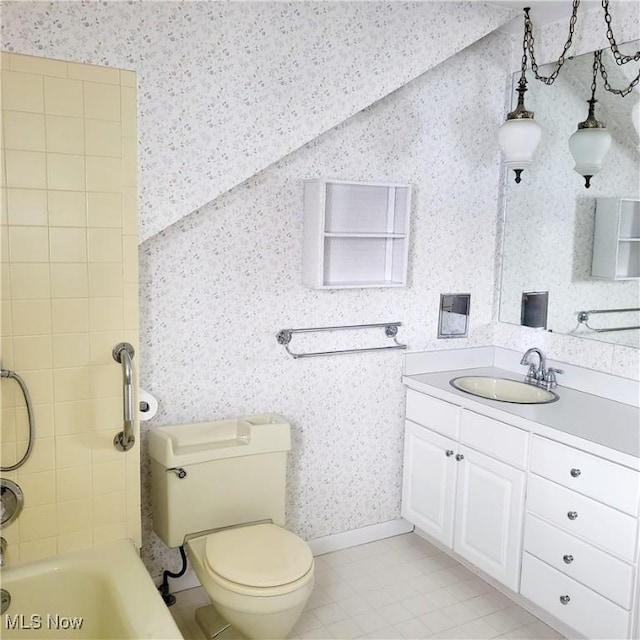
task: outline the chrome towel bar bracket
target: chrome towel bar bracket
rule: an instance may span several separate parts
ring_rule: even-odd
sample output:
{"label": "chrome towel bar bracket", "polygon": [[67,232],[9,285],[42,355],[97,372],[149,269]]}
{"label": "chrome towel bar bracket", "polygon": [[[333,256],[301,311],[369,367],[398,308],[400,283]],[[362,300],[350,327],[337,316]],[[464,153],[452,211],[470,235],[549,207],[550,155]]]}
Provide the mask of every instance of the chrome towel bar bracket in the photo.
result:
{"label": "chrome towel bar bracket", "polygon": [[[337,355],[387,350],[407,349],[407,345],[399,342],[397,338],[398,327],[402,326],[402,322],[392,322],[388,323],[382,323],[354,325],[292,329],[284,329],[278,332],[276,336],[278,343],[284,346],[287,353],[295,359],[302,358],[330,355]],[[393,338],[394,344],[383,346],[339,350],[318,352],[298,353],[290,350],[289,346],[293,333],[305,333],[344,330],[367,329],[370,328],[384,328],[386,338]]]}
{"label": "chrome towel bar bracket", "polygon": [[120,432],[115,436],[113,441],[115,448],[119,451],[125,452],[132,448],[135,443],[134,426],[134,405],[133,372],[132,359],[135,353],[133,346],[125,342],[121,342],[114,347],[112,353],[114,360],[122,365],[123,381],[123,416],[124,430]]}

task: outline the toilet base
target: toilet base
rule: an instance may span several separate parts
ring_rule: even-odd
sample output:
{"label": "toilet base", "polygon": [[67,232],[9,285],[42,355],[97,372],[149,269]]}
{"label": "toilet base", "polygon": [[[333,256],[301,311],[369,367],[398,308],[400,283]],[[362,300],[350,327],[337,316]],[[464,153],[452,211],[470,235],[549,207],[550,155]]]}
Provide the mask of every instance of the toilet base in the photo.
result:
{"label": "toilet base", "polygon": [[245,635],[232,627],[218,612],[212,604],[195,609],[195,619],[202,632],[207,640],[247,640]]}

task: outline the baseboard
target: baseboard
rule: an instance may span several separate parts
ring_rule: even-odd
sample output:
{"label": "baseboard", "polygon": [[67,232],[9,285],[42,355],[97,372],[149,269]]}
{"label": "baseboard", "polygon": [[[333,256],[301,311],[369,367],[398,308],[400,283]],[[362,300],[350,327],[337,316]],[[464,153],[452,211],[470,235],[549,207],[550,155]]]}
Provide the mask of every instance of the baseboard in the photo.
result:
{"label": "baseboard", "polygon": [[[401,518],[339,533],[321,537],[308,541],[308,545],[315,556],[403,534],[414,530],[413,524]],[[170,580],[170,592],[177,592],[201,586],[193,569],[189,568],[182,577]]]}
{"label": "baseboard", "polygon": [[402,518],[399,518],[394,520],[367,526],[356,529],[321,537],[308,541],[308,544],[311,549],[314,556],[340,550],[359,545],[410,532],[414,529],[413,525]]}

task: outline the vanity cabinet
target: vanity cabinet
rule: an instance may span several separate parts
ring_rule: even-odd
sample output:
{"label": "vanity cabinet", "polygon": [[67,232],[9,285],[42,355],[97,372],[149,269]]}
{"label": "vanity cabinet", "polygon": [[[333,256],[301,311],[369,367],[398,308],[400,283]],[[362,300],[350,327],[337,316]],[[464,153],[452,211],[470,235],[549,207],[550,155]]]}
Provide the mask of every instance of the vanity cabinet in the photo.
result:
{"label": "vanity cabinet", "polygon": [[640,200],[628,198],[597,198],[596,208],[592,268],[592,277],[610,280],[628,280],[640,278]]}
{"label": "vanity cabinet", "polygon": [[588,638],[629,638],[634,589],[638,504],[640,488],[640,477],[637,471],[554,441],[533,435],[525,528],[521,594]]}
{"label": "vanity cabinet", "polygon": [[408,389],[405,437],[402,513],[404,518],[503,584],[517,592],[519,583],[522,529],[525,492],[525,472],[512,464],[526,458],[527,437],[516,441],[508,436],[520,430]]}
{"label": "vanity cabinet", "polygon": [[400,287],[406,285],[409,241],[409,216],[412,186],[405,184],[373,183],[315,179],[304,182],[303,285],[317,289],[384,287]]}
{"label": "vanity cabinet", "polygon": [[638,470],[606,458],[607,448],[599,455],[555,440],[507,423],[510,414],[501,412],[505,422],[482,414],[483,406],[467,400],[462,407],[410,388],[407,392],[402,515],[420,530],[507,587],[515,601],[534,608],[535,613],[552,624],[561,624],[587,638],[631,638],[635,609],[638,602],[638,518],[640,511],[640,474]]}

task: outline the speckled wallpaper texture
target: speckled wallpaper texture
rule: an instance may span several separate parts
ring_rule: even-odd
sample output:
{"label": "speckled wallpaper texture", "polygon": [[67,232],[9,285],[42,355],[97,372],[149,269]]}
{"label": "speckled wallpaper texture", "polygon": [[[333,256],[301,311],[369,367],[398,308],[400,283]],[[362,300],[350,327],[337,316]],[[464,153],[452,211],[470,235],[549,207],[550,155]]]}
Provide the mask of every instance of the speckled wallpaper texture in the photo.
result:
{"label": "speckled wallpaper texture", "polygon": [[513,12],[481,4],[442,2],[160,2],[148,1],[67,2],[19,1],[2,3],[2,49],[18,52],[136,70],[138,78],[140,237],[143,241],[266,167],[503,24]]}
{"label": "speckled wallpaper texture", "polygon": [[[143,385],[160,400],[161,410],[149,426],[268,411],[285,414],[293,427],[293,448],[290,457],[287,515],[289,529],[308,539],[397,518],[400,508],[404,400],[401,351],[293,360],[276,341],[275,334],[282,328],[402,321],[398,338],[415,350],[491,343],[494,242],[499,166],[495,132],[504,98],[502,83],[487,87],[486,78],[505,76],[506,35],[488,37],[290,155],[146,243],[141,250],[141,296]],[[318,176],[357,180],[407,182],[414,185],[408,288],[313,291],[301,285],[303,179]],[[470,338],[451,341],[436,340],[439,297],[441,292],[471,293]],[[314,344],[294,336],[295,348],[345,348],[387,343],[382,331],[322,334]],[[143,517],[149,565],[155,573],[167,558],[165,547],[150,531],[149,505]],[[457,78],[455,102],[444,88]]]}

